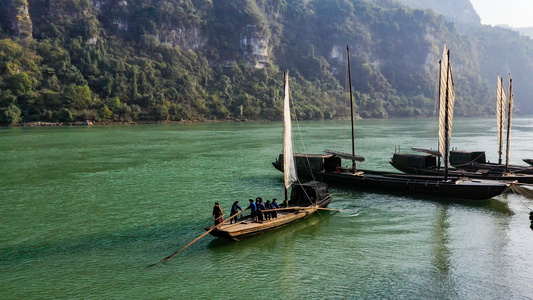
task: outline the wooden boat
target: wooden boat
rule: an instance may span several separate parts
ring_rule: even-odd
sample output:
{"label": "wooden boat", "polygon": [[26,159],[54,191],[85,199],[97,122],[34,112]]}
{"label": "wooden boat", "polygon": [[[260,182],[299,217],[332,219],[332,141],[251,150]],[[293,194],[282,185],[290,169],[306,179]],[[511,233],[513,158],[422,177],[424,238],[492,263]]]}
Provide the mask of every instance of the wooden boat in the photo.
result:
{"label": "wooden boat", "polygon": [[[292,189],[290,203],[288,207],[276,210],[277,218],[274,218],[260,222],[256,222],[248,216],[237,222],[232,224],[227,223],[212,231],[211,234],[216,237],[229,239],[237,241],[250,236],[262,233],[298,221],[311,215],[321,208],[325,208],[331,201],[332,197],[329,194],[327,184],[315,181],[302,184],[293,184]],[[209,226],[206,230],[213,228]]]}
{"label": "wooden boat", "polygon": [[[355,161],[364,161],[363,157],[355,155],[353,117],[353,105],[352,108],[352,154],[330,151],[325,154],[294,154],[299,176],[319,180],[332,184],[341,184],[349,187],[374,191],[400,193],[412,195],[428,195],[473,200],[483,200],[492,198],[506,191],[511,185],[507,182],[500,182],[496,181],[454,177],[453,175],[437,176],[430,176],[363,170],[357,169]],[[449,53],[445,45],[441,64],[440,81],[442,102],[448,104],[441,110],[442,114],[441,119],[446,129],[441,132],[443,139],[443,149],[441,153],[445,153],[446,164],[449,157],[449,142],[454,98],[453,81],[449,64]],[[280,162],[285,158],[281,155],[273,164],[276,169],[283,171],[284,167]],[[348,67],[348,76],[350,92],[350,102],[353,103],[350,68]],[[342,167],[342,159],[352,160],[352,168]],[[349,49],[347,49],[347,62],[349,67]]]}
{"label": "wooden boat", "polygon": [[[355,174],[351,168],[343,168],[340,157],[333,154],[295,154],[297,169],[300,178],[310,178],[332,184],[363,190],[376,192],[391,193],[410,196],[427,196],[474,200],[486,200],[499,195],[510,188],[510,183],[491,180],[475,179],[451,176],[445,181],[442,176],[417,175],[389,172],[376,171],[357,169]],[[283,173],[283,165],[279,162],[284,158],[282,153],[278,159],[272,163],[275,168]],[[309,160],[311,167],[300,163]]]}
{"label": "wooden boat", "polygon": [[[511,125],[512,121],[513,101],[514,97],[513,92],[512,78],[509,74],[509,94],[507,98],[502,79],[498,73],[497,100],[497,109],[496,116],[497,123],[498,155],[499,153],[498,163],[493,163],[486,161],[485,152],[480,151],[476,152],[466,151],[457,151],[456,156],[458,158],[451,162],[453,166],[461,168],[470,171],[486,170],[492,173],[508,173],[506,172],[525,174],[533,174],[533,167],[521,165],[509,165],[510,143]],[[503,144],[503,139],[505,116],[507,116],[506,131],[506,155],[505,164],[502,164]]]}
{"label": "wooden boat", "polygon": [[[501,77],[498,74],[497,103],[497,112],[498,152],[499,156],[498,163],[493,163],[487,162],[485,152],[481,151],[450,151],[450,165],[456,168],[447,171],[455,176],[465,176],[473,178],[516,181],[523,183],[533,183],[533,167],[529,166],[508,165],[509,158],[511,122],[511,116],[513,99],[512,94],[512,81],[509,77],[509,98],[507,102]],[[435,157],[441,157],[441,152],[418,148],[412,148],[416,151],[429,153],[426,155],[417,155],[405,153],[395,153],[390,164],[400,171],[412,174],[438,175],[446,172],[445,168],[440,167],[440,159],[438,165]],[[506,154],[506,163],[502,165],[504,123],[506,107],[506,103],[508,103],[507,114],[507,131]]]}
{"label": "wooden boat", "polygon": [[533,159],[528,159],[526,158],[522,160],[527,163],[528,163],[528,164],[533,166]]}
{"label": "wooden boat", "polygon": [[[464,170],[477,172],[479,170],[486,171],[492,173],[500,173],[500,174],[508,172],[518,174],[533,174],[533,166],[523,165],[504,164],[496,163],[492,163],[486,160],[485,151],[452,151],[452,154],[455,158],[452,163],[453,167],[464,169]],[[526,160],[523,161],[527,162]]]}
{"label": "wooden boat", "polygon": [[[328,187],[325,183],[314,181],[306,183],[299,183],[294,160],[292,144],[292,130],[289,106],[289,89],[288,72],[285,72],[284,123],[284,148],[283,152],[287,154],[283,160],[284,169],[285,195],[284,208],[276,209],[277,217],[262,221],[255,221],[249,216],[244,218],[236,223],[231,224],[226,222],[217,226],[213,226],[205,228],[212,235],[217,237],[229,239],[237,241],[250,236],[258,234],[298,221],[311,215],[320,209],[323,209],[329,205],[332,199],[328,192]],[[288,191],[292,187],[290,199],[288,199]]]}
{"label": "wooden boat", "polygon": [[[391,165],[400,171],[409,174],[427,175],[436,176],[443,176],[445,170],[437,164],[437,156],[429,154],[425,155],[405,153],[394,153],[394,154],[390,162]],[[505,172],[500,169],[493,170],[489,169],[479,169],[476,171],[470,171],[460,168],[451,168],[447,171],[449,176],[460,177],[466,177],[476,179],[492,180],[516,182],[529,184],[533,184],[533,174],[517,172]],[[470,156],[464,152],[452,151],[450,155],[451,162],[454,158],[459,159],[465,155]],[[472,156],[478,156],[477,152],[473,152]]]}

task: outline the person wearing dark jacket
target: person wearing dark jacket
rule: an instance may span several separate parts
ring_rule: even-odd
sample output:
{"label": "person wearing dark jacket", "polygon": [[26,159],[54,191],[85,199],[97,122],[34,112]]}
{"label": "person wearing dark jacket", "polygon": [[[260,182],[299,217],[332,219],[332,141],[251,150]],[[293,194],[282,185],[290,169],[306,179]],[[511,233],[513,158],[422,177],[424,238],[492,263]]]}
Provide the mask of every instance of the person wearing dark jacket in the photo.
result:
{"label": "person wearing dark jacket", "polygon": [[262,201],[262,199],[261,197],[257,197],[256,199],[256,203],[257,211],[256,213],[258,218],[258,221],[262,222],[264,220],[263,215],[263,211],[266,209]]}
{"label": "person wearing dark jacket", "polygon": [[[242,209],[239,205],[239,201],[235,201],[232,206],[231,209],[231,216],[237,215],[236,214],[240,211],[242,211]],[[230,220],[230,224],[234,223],[233,222],[237,223],[238,222],[237,218],[239,217],[234,217],[234,218]]]}
{"label": "person wearing dark jacket", "polygon": [[254,199],[249,199],[250,203],[246,210],[250,209],[251,211],[250,216],[252,220],[257,221],[257,207],[253,200]]}
{"label": "person wearing dark jacket", "polygon": [[[280,207],[278,203],[277,204],[277,200],[275,197],[272,201],[271,205],[273,209],[279,209]],[[272,211],[271,213],[271,217],[273,218],[277,218],[277,211]]]}
{"label": "person wearing dark jacket", "polygon": [[215,202],[215,205],[213,209],[214,223],[216,225],[220,224],[223,220],[223,213],[221,208],[218,202]]}
{"label": "person wearing dark jacket", "polygon": [[[267,210],[272,210],[273,208],[272,204],[271,204],[270,200],[267,200],[265,204],[266,211]],[[270,212],[264,212],[265,218],[266,220],[270,220],[272,216],[272,214],[273,212],[268,211]]]}

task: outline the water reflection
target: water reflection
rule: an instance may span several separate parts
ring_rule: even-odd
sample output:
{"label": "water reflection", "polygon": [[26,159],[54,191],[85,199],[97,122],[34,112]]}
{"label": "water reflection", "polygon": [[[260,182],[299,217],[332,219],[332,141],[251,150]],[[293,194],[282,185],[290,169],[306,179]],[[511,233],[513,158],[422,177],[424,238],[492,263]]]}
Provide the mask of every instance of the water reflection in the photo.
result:
{"label": "water reflection", "polygon": [[433,258],[433,263],[434,267],[438,270],[438,274],[443,278],[438,278],[437,281],[441,282],[446,280],[449,276],[451,271],[451,265],[450,258],[451,254],[448,246],[450,237],[448,232],[449,226],[448,219],[449,215],[447,206],[440,206],[438,210],[437,216],[435,220],[435,227],[432,236],[434,241],[433,246],[434,257]]}

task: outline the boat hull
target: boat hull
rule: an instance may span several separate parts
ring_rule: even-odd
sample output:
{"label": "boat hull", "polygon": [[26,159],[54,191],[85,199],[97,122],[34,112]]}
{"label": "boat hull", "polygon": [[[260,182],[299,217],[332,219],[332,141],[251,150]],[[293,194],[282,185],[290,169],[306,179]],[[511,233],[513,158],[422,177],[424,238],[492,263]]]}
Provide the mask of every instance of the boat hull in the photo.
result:
{"label": "boat hull", "polygon": [[509,164],[506,168],[505,164],[500,164],[488,162],[485,157],[485,152],[481,151],[459,151],[455,150],[450,152],[450,163],[453,167],[472,172],[477,172],[478,170],[482,170],[485,172],[495,174],[501,174],[506,172],[510,173],[521,174],[533,174],[533,167],[525,165],[513,165]]}
{"label": "boat hull", "polygon": [[[485,180],[508,181],[514,181],[522,183],[533,184],[533,174],[511,173],[502,173],[479,170],[477,172],[455,169],[450,169],[448,172],[448,176],[458,178],[465,177]],[[445,173],[444,169],[436,167],[427,168],[412,166],[395,161],[394,159],[389,162],[392,166],[402,172],[409,174],[438,176],[443,177]]]}
{"label": "boat hull", "polygon": [[[474,180],[466,178],[451,178],[445,182],[440,176],[429,176],[382,172],[374,171],[360,170],[355,174],[344,172],[313,171],[312,175],[315,180],[320,180],[326,183],[343,185],[351,188],[364,189],[373,191],[414,195],[432,196],[472,200],[486,200],[499,195],[509,189],[509,183],[487,180]],[[302,169],[302,174],[298,167],[298,173],[300,177],[306,177],[310,175],[309,169]],[[279,162],[272,163],[276,169],[283,171],[283,168]]]}
{"label": "boat hull", "polygon": [[[210,234],[216,237],[237,241],[259,234],[296,222],[309,216],[316,212],[319,209],[316,207],[309,207],[300,209],[289,212],[278,212],[278,218],[260,222],[256,222],[248,218],[233,224],[223,224],[221,227],[210,232]],[[212,229],[214,227],[207,227],[206,230]]]}

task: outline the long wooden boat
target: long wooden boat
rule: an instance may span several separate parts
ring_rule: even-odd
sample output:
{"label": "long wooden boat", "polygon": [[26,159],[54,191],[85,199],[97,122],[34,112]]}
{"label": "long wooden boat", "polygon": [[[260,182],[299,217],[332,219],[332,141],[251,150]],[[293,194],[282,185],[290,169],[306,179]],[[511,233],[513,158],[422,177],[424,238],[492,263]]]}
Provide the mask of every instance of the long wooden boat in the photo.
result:
{"label": "long wooden boat", "polygon": [[[353,188],[364,189],[381,192],[400,192],[405,194],[438,196],[474,200],[483,200],[492,198],[506,191],[511,185],[506,182],[490,181],[477,179],[461,178],[449,176],[447,172],[442,176],[434,176],[414,175],[356,169],[356,161],[364,161],[363,157],[355,155],[355,149],[353,117],[353,100],[349,57],[349,51],[347,47],[347,63],[352,121],[352,153],[350,154],[328,150],[326,155],[316,154],[294,154],[295,160],[299,176],[314,179],[333,184],[341,184]],[[445,45],[439,75],[440,88],[439,131],[439,139],[442,139],[440,153],[444,154],[446,166],[449,158],[449,142],[451,134],[451,124],[453,117],[453,107],[455,96],[453,82],[449,60],[449,52]],[[274,167],[281,171],[285,170],[282,163],[284,156],[280,155],[279,159],[273,162]],[[352,168],[342,167],[342,159],[352,160]]]}
{"label": "long wooden boat", "polygon": [[[426,155],[403,153],[398,152],[394,154],[390,162],[391,165],[400,171],[409,174],[413,174],[439,176],[444,176],[445,169],[438,166],[436,156],[430,154]],[[476,179],[492,180],[515,181],[521,183],[533,184],[533,175],[532,173],[516,171],[517,172],[506,172],[500,168],[481,168],[476,170],[460,168],[450,168],[448,171],[449,176],[460,177],[466,177]],[[450,156],[451,162],[456,161],[453,157],[465,157],[464,153],[460,153],[457,156],[458,151],[452,151]],[[472,156],[479,157],[478,153],[473,153]]]}
{"label": "long wooden boat", "polygon": [[[329,184],[336,184],[351,188],[369,191],[388,193],[392,193],[409,196],[425,196],[440,197],[469,200],[486,200],[497,196],[507,191],[510,187],[511,182],[501,182],[492,180],[476,179],[451,176],[445,181],[442,176],[416,175],[390,172],[374,171],[358,169],[355,173],[349,168],[343,168],[341,158],[333,154],[294,154],[298,173],[300,178],[313,178]],[[272,163],[275,168],[283,173],[283,165],[279,162],[284,158],[282,153],[278,159]],[[311,168],[303,162],[308,161]]]}
{"label": "long wooden boat", "polygon": [[[331,202],[332,198],[328,191],[327,184],[315,181],[302,184],[293,184],[292,189],[290,203],[288,207],[276,210],[277,218],[257,222],[247,216],[235,223],[231,224],[227,223],[212,231],[210,234],[217,237],[238,241],[251,236],[263,233],[270,230],[301,220],[311,215],[321,208],[325,208]],[[205,228],[210,231],[214,226]]]}
{"label": "long wooden boat", "polygon": [[[255,235],[298,221],[311,215],[320,209],[322,209],[329,205],[332,199],[329,193],[327,183],[313,181],[306,183],[299,183],[293,154],[292,137],[292,128],[290,115],[289,84],[288,72],[285,72],[284,77],[285,84],[284,91],[284,110],[283,114],[284,126],[284,132],[283,153],[287,154],[282,161],[284,168],[284,181],[285,195],[284,208],[277,211],[277,217],[262,221],[255,221],[249,216],[244,218],[238,222],[233,224],[225,222],[218,225],[205,228],[210,234],[217,237],[229,239],[237,241],[250,236]],[[289,189],[291,189],[290,198],[288,197]]]}

